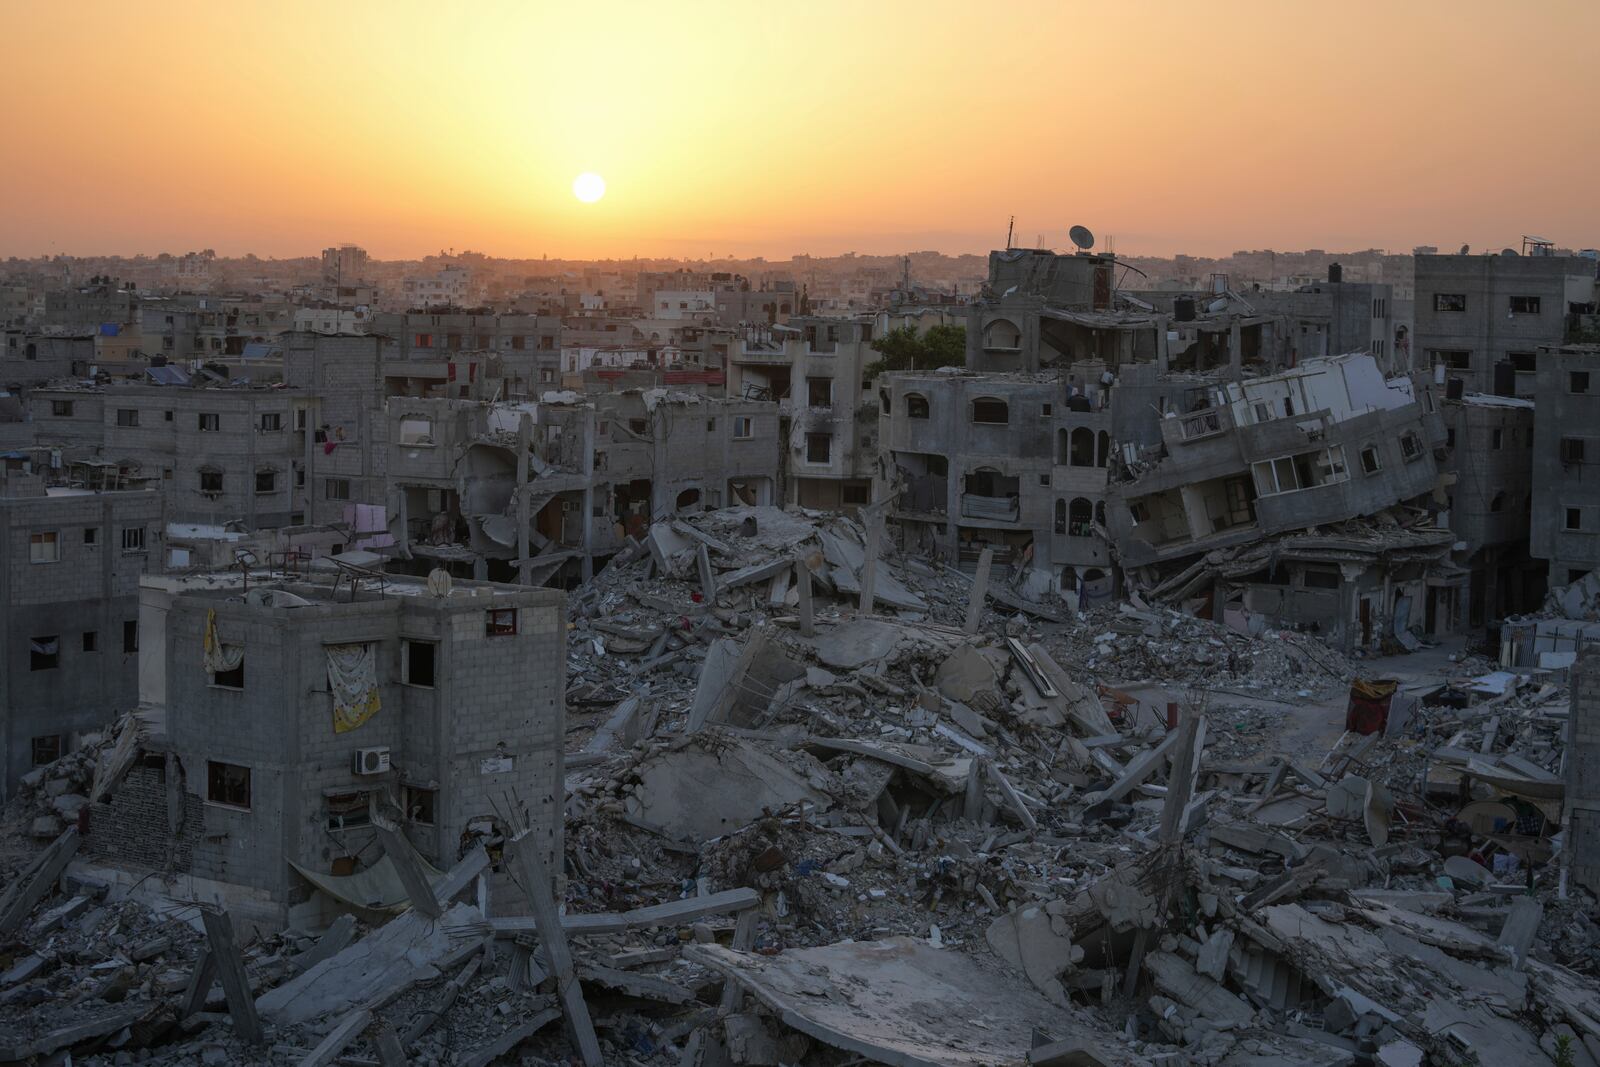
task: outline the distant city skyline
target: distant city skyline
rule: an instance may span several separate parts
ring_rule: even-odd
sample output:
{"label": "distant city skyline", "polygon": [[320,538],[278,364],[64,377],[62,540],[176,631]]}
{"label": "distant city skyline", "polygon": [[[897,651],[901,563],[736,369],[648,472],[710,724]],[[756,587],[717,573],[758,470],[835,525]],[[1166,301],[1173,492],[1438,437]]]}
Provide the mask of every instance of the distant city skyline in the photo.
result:
{"label": "distant city skyline", "polygon": [[[153,7],[4,5],[0,23],[10,41],[9,164],[0,171],[0,256],[119,254],[210,247],[225,255],[299,256],[341,234],[385,259],[414,258],[453,244],[508,258],[894,253],[914,248],[981,253],[1002,244],[1012,214],[1020,243],[1064,246],[1067,226],[1084,223],[1128,254],[1221,256],[1245,247],[1391,248],[1513,245],[1527,232],[1578,248],[1593,243],[1591,175],[1600,169],[1600,133],[1586,121],[1588,46],[1600,28],[1600,6],[1567,0],[1515,6],[1483,2],[1293,6],[1246,0],[1206,8],[1156,2],[1133,12],[1075,3],[1019,3],[999,12],[938,0],[917,5],[820,3],[776,27],[768,11],[747,5],[681,7],[487,5],[465,18],[431,6],[171,3]],[[602,176],[603,197],[584,204],[572,192],[578,174]]]}

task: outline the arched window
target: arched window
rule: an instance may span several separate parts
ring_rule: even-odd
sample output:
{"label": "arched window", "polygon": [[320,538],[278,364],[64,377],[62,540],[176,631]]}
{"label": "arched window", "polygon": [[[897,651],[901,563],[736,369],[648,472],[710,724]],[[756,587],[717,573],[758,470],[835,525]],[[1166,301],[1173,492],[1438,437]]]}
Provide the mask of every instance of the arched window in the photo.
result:
{"label": "arched window", "polygon": [[699,488],[690,488],[681,492],[676,499],[676,510],[681,511],[696,506],[700,501],[701,496]]}
{"label": "arched window", "polygon": [[906,393],[905,397],[906,413],[908,418],[917,419],[929,419],[929,402],[925,396],[915,393]]}
{"label": "arched window", "polygon": [[1016,350],[1021,348],[1021,332],[1015,323],[1001,317],[990,322],[984,328],[984,345],[986,349]]}
{"label": "arched window", "polygon": [[1110,437],[1108,432],[1100,431],[1097,436],[1096,465],[1102,467],[1107,467],[1110,448]]}
{"label": "arched window", "polygon": [[972,413],[972,422],[982,424],[1006,425],[1009,421],[1009,408],[1007,403],[999,398],[987,397],[981,397],[973,400]]}
{"label": "arched window", "polygon": [[1094,432],[1086,427],[1078,427],[1071,432],[1068,462],[1070,466],[1091,467],[1095,465],[1095,447]]}
{"label": "arched window", "polygon": [[1067,503],[1065,499],[1057,499],[1055,506],[1055,515],[1054,526],[1056,534],[1065,534],[1067,525]]}
{"label": "arched window", "polygon": [[1092,536],[1093,510],[1091,502],[1085,498],[1080,497],[1072,500],[1068,510],[1068,536],[1083,537]]}

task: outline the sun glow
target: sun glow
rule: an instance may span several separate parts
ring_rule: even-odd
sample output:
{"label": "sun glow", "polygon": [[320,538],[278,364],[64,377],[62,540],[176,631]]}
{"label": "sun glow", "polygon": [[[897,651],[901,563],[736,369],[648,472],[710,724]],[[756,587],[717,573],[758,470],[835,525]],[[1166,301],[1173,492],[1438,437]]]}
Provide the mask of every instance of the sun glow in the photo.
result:
{"label": "sun glow", "polygon": [[593,203],[599,200],[606,194],[606,182],[600,175],[590,172],[585,172],[575,178],[572,186],[574,195],[578,200],[587,203]]}

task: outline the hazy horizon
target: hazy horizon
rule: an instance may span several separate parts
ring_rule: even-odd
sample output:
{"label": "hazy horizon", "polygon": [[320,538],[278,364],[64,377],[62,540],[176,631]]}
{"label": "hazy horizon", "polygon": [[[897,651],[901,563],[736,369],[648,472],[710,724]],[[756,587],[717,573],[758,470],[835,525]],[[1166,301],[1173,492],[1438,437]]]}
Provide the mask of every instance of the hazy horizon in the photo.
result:
{"label": "hazy horizon", "polygon": [[[1065,247],[1068,226],[1086,224],[1124,255],[1225,257],[1238,249],[1501,248],[1532,232],[1573,248],[1600,244],[1589,214],[1589,176],[1600,168],[1600,133],[1585,119],[1587,46],[1600,28],[1600,6],[1563,0],[1522,7],[1483,2],[1295,6],[1240,0],[1204,10],[1162,1],[1116,12],[1080,4],[1017,3],[996,16],[965,3],[819,4],[781,17],[750,6],[533,8],[491,4],[463,12],[394,4],[166,5],[158,9],[91,3],[87,9],[11,3],[0,8],[16,92],[6,107],[13,159],[1,171],[0,256],[157,254],[213,247],[219,255],[294,258],[349,240],[381,259],[416,259],[450,246],[510,259],[740,258],[937,251],[981,254],[1001,245],[1012,214],[1019,243]],[[606,178],[604,198],[581,204],[570,186],[586,170]]]}

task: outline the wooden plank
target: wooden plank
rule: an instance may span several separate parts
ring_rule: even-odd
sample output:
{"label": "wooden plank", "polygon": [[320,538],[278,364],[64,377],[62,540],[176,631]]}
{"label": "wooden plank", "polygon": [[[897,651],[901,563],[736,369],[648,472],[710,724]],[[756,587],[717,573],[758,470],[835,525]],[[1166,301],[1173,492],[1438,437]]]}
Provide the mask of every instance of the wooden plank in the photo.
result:
{"label": "wooden plank", "polygon": [[255,1010],[254,1000],[239,950],[235,942],[231,918],[226,912],[202,909],[201,914],[208,938],[211,953],[215,960],[218,974],[223,986],[236,1035],[251,1044],[264,1044],[264,1034]]}
{"label": "wooden plank", "polygon": [[348,1013],[300,1062],[300,1067],[328,1067],[343,1050],[354,1041],[371,1022],[372,1017],[369,1011],[362,1009]]}
{"label": "wooden plank", "polygon": [[553,892],[553,882],[541,853],[542,843],[530,830],[523,830],[507,844],[507,858],[533,911],[542,940],[543,955],[553,973],[570,1041],[586,1067],[602,1067],[603,1057],[576,972]]}

